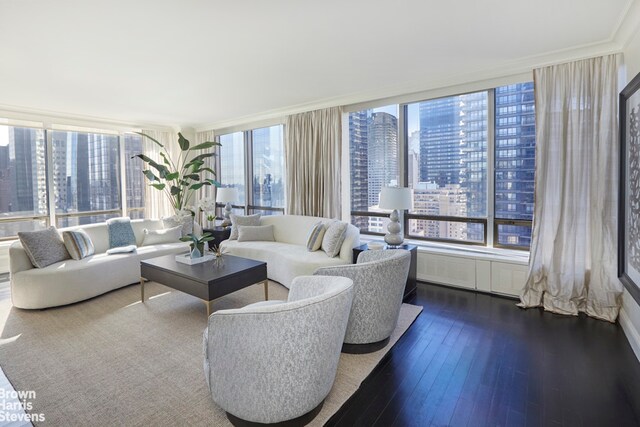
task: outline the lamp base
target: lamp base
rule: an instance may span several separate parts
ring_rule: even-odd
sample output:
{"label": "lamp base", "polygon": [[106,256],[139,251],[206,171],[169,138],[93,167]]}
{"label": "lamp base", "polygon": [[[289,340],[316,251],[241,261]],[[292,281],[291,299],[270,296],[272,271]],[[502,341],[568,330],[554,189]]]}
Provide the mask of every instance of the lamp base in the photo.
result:
{"label": "lamp base", "polygon": [[399,222],[399,214],[397,209],[394,209],[390,216],[390,221],[387,227],[388,231],[384,238],[385,242],[390,246],[399,246],[403,244],[404,238],[401,226]]}
{"label": "lamp base", "polygon": [[230,218],[230,214],[232,213],[232,208],[231,203],[227,202],[224,209],[223,214],[223,221],[221,224],[222,227],[228,227],[232,225]]}

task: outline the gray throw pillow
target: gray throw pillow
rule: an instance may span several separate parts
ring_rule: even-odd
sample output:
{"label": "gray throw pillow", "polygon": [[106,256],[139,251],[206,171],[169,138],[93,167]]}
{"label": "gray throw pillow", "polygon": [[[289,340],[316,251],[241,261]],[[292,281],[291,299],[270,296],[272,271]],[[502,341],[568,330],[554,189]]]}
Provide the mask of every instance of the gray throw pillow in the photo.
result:
{"label": "gray throw pillow", "polygon": [[238,240],[238,226],[259,226],[261,214],[257,214],[246,216],[241,216],[233,214],[230,214],[230,217],[232,224],[229,240]]}
{"label": "gray throw pillow", "polygon": [[320,222],[316,223],[308,236],[306,245],[308,251],[313,252],[319,250],[321,247],[324,235],[326,231],[326,227],[321,220]]}
{"label": "gray throw pillow", "polygon": [[69,259],[70,256],[61,237],[55,227],[52,226],[44,230],[24,232],[17,232],[22,245],[34,267],[38,268],[42,268],[55,263]]}
{"label": "gray throw pillow", "polygon": [[340,252],[341,246],[344,241],[348,225],[349,224],[335,220],[329,224],[322,240],[322,249],[330,258],[336,257]]}
{"label": "gray throw pillow", "polygon": [[238,226],[238,242],[249,241],[274,241],[274,234],[273,225],[266,225],[262,226]]}
{"label": "gray throw pillow", "polygon": [[169,217],[162,217],[163,227],[166,229],[173,228],[177,226],[181,226],[181,237],[194,233],[194,216],[189,216],[176,215]]}
{"label": "gray throw pillow", "polygon": [[126,217],[121,217],[119,218],[113,218],[106,221],[108,229],[109,239],[109,248],[124,247],[122,246],[136,245],[136,239],[130,222],[130,218]]}

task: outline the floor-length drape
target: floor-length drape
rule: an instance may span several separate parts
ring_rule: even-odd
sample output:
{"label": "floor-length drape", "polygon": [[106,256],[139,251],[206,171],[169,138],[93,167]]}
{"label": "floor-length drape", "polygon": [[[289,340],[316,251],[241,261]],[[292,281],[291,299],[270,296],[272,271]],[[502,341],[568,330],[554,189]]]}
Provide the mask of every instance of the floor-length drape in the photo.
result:
{"label": "floor-length drape", "polygon": [[536,118],[536,155],[535,206],[529,275],[521,297],[521,307],[543,306],[547,310],[561,314],[576,315],[581,311],[591,316],[613,322],[617,318],[622,290],[616,271],[618,168],[619,145],[617,107],[619,54],[566,63],[534,70]]}
{"label": "floor-length drape", "polygon": [[341,149],[341,109],[337,107],[287,116],[285,131],[285,157],[286,177],[287,213],[293,214],[336,218],[340,217],[341,196],[340,175]]}
{"label": "floor-length drape", "polygon": [[[166,194],[150,186],[145,179],[146,186],[145,189],[145,218],[153,218],[157,219],[174,215],[175,212]],[[167,152],[172,158],[177,158],[178,150],[177,135],[171,132],[148,130],[142,130],[143,133],[157,140],[164,145]],[[143,148],[145,154],[157,162],[162,163],[162,159],[159,154],[162,149],[155,143],[147,138],[143,138]]]}

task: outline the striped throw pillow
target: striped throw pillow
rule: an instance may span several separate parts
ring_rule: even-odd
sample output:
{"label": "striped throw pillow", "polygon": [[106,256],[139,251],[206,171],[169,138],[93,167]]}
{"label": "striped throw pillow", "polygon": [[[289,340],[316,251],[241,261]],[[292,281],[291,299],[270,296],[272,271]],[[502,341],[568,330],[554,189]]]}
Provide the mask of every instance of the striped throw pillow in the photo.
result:
{"label": "striped throw pillow", "polygon": [[77,230],[73,231],[66,231],[62,232],[64,244],[71,257],[76,260],[79,260],[94,254],[95,250],[93,243],[87,233],[81,230]]}
{"label": "striped throw pillow", "polygon": [[314,225],[308,237],[307,242],[307,250],[311,252],[319,250],[322,244],[323,239],[326,229],[322,221],[320,221]]}

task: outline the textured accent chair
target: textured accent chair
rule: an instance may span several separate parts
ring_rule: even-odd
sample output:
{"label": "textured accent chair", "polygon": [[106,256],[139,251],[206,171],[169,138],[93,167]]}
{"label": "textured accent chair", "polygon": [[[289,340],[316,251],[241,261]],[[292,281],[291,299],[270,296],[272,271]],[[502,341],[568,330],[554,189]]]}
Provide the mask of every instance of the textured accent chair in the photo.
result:
{"label": "textured accent chair", "polygon": [[351,279],[340,277],[299,276],[293,280],[287,301],[268,301],[252,304],[241,309],[221,310],[213,313],[209,318],[208,328],[204,331],[205,375],[213,400],[226,412],[229,419],[234,425],[285,423],[289,425],[305,425],[317,415],[334,382],[353,297],[353,283]]}
{"label": "textured accent chair", "polygon": [[369,353],[381,349],[388,343],[390,335],[396,327],[401,307],[405,287],[410,267],[410,252],[402,249],[394,249],[380,251],[370,250],[361,252],[357,260],[357,264],[319,268],[313,275],[349,277],[354,283],[354,299],[342,351],[346,353]]}

